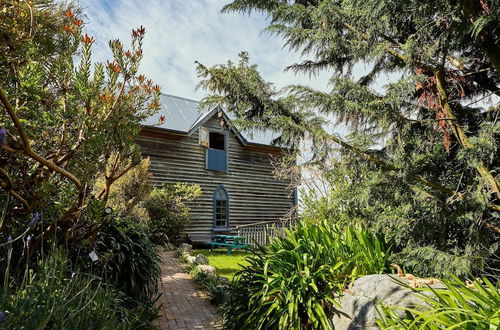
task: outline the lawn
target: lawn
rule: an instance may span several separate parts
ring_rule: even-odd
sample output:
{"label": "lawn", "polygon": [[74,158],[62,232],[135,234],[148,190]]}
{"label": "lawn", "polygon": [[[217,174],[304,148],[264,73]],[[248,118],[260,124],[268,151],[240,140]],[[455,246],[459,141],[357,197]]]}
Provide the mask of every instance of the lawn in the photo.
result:
{"label": "lawn", "polygon": [[209,264],[214,267],[215,267],[218,275],[227,277],[232,280],[233,275],[243,267],[240,266],[248,264],[243,260],[247,255],[248,257],[252,253],[243,251],[235,250],[230,254],[224,249],[210,251],[206,249],[200,249],[191,251],[191,255],[196,256],[199,254],[203,254],[209,258]]}

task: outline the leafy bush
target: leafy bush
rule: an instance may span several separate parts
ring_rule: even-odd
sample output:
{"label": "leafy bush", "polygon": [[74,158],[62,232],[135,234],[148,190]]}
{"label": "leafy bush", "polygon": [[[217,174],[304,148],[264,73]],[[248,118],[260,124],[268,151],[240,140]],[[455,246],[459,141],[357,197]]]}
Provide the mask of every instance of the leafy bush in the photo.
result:
{"label": "leafy bush", "polygon": [[169,242],[173,244],[179,243],[181,239],[180,236],[189,220],[189,208],[186,204],[201,196],[201,188],[197,185],[193,185],[179,183],[175,184],[166,184],[159,188],[154,188],[149,198],[145,203],[145,207],[149,213],[150,221],[150,229],[153,241],[159,244]]}
{"label": "leafy bush", "polygon": [[391,261],[404,266],[413,273],[423,276],[435,276],[439,278],[450,278],[450,273],[461,278],[466,278],[470,273],[470,269],[484,269],[483,258],[478,256],[474,258],[470,256],[462,256],[453,254],[451,250],[449,254],[430,246],[420,247],[406,248],[401,251],[391,256]]}
{"label": "leafy bush", "polygon": [[382,240],[370,234],[361,227],[343,227],[323,221],[317,224],[299,223],[295,231],[287,231],[285,236],[273,240],[268,246],[258,248],[253,257],[247,258],[249,265],[236,275],[232,285],[232,294],[224,309],[225,326],[232,329],[290,329],[333,328],[328,318],[337,312],[335,300],[349,282],[362,275],[383,272],[386,268],[389,250]]}
{"label": "leafy bush", "polygon": [[[134,218],[143,223],[149,222],[149,216],[143,204],[149,197],[152,189],[149,170],[150,164],[149,158],[145,158],[137,165],[122,176],[110,187],[109,198],[107,205],[113,208],[114,211],[128,217]],[[101,192],[105,184],[104,175],[97,181],[94,190],[97,192]]]}
{"label": "leafy bush", "polygon": [[[0,123],[2,134],[2,146],[0,154],[0,204],[6,204],[6,194],[11,197],[5,220],[0,227],[0,237],[3,242],[10,235],[15,237],[27,230],[35,237],[30,244],[31,252],[39,252],[44,242],[56,233],[62,242],[71,245],[81,245],[92,238],[102,219],[102,212],[108,199],[110,187],[140,160],[140,150],[136,142],[143,121],[153,115],[159,107],[160,89],[138,71],[143,55],[142,44],[146,29],[141,27],[133,31],[129,47],[116,40],[109,42],[112,57],[103,63],[93,62],[92,50],[95,39],[85,33],[84,13],[75,1],[34,0],[22,5],[16,0],[0,1],[0,44],[13,46],[10,51],[0,49],[0,75],[2,79],[0,109]],[[97,177],[105,172],[105,188],[96,193],[89,193]],[[43,220],[27,229],[28,219],[37,212],[43,215]],[[20,255],[20,250],[13,253]]]}
{"label": "leafy bush", "polygon": [[[383,329],[450,329],[454,328],[470,330],[485,329],[497,329],[500,325],[500,287],[498,281],[495,287],[487,278],[483,278],[481,282],[476,279],[473,283],[473,287],[467,285],[456,277],[451,280],[444,280],[447,289],[436,289],[428,288],[422,289],[419,295],[425,303],[422,309],[394,307],[381,305],[378,311],[381,316],[377,321],[378,325]],[[400,318],[394,313],[395,308],[406,310],[406,317]]]}
{"label": "leafy bush", "polygon": [[155,295],[157,287],[157,282],[161,275],[160,264],[161,260],[155,245],[148,236],[145,226],[134,222],[130,219],[126,218],[116,218],[108,224],[104,230],[99,233],[96,240],[96,251],[102,257],[98,264],[102,267],[104,272],[104,276],[119,289],[123,291],[129,296],[136,299],[151,298]]}
{"label": "leafy bush", "polygon": [[69,266],[71,262],[61,250],[54,250],[44,260],[40,261],[36,272],[30,271],[26,273],[21,284],[17,286],[13,283],[3,286],[0,299],[0,328],[11,329],[123,329],[140,329],[151,328],[151,321],[156,318],[157,310],[152,304],[145,304],[129,310],[124,307],[124,294],[107,285],[97,276],[76,271],[72,272]]}

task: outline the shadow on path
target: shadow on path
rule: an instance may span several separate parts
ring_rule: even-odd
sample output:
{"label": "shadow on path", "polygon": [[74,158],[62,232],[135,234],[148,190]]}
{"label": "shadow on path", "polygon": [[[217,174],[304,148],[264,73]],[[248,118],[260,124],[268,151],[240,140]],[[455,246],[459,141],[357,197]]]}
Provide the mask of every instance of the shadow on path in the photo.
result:
{"label": "shadow on path", "polygon": [[156,326],[163,329],[220,329],[217,325],[220,318],[217,307],[210,305],[208,296],[197,288],[189,275],[184,272],[179,261],[175,258],[173,252],[162,252],[162,259],[163,261],[161,282],[159,283],[158,290],[162,294],[157,303],[162,305],[160,312],[160,317],[156,322]]}

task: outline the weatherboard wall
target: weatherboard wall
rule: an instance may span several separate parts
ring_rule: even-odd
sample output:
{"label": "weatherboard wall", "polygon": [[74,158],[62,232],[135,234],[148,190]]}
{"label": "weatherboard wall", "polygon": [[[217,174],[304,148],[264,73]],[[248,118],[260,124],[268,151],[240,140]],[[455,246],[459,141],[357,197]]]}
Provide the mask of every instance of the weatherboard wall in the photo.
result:
{"label": "weatherboard wall", "polygon": [[223,184],[228,192],[230,200],[230,227],[262,221],[274,221],[286,216],[294,205],[294,196],[288,180],[277,179],[273,174],[274,167],[273,162],[281,156],[281,151],[276,148],[268,147],[244,146],[233,133],[221,129],[218,118],[213,118],[207,122],[203,126],[211,130],[227,134],[228,172],[218,172],[205,170],[205,156],[206,148],[198,144],[198,130],[192,136],[179,135],[148,128],[143,130],[138,141],[144,157],[149,157],[151,162],[150,170],[154,185],[169,183],[183,182],[200,185],[202,190],[202,196],[191,205],[191,221],[187,229],[187,233],[193,241],[208,241],[213,233],[213,194],[219,184]]}

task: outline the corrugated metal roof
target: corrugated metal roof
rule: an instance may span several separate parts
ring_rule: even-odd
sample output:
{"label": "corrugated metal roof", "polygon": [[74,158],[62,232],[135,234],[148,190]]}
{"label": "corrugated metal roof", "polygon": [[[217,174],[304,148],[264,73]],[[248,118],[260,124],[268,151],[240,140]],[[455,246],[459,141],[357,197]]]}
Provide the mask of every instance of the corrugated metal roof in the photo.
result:
{"label": "corrugated metal roof", "polygon": [[[151,126],[181,133],[189,133],[190,129],[194,127],[205,119],[211,113],[210,109],[200,109],[198,101],[188,99],[168,94],[161,94],[160,98],[161,102],[161,108],[155,115],[148,118],[143,124],[146,126]],[[256,131],[251,134],[247,132],[239,132],[248,143],[256,144],[271,145],[271,141],[279,135],[270,131]],[[158,123],[160,116],[164,116],[165,120],[161,125],[155,125]]]}

